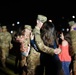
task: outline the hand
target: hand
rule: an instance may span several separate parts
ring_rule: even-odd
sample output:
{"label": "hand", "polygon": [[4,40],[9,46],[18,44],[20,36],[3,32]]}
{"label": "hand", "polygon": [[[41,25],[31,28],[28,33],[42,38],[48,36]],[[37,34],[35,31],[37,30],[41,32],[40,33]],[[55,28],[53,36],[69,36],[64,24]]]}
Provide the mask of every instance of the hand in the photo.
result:
{"label": "hand", "polygon": [[31,32],[31,40],[35,39],[34,38],[34,36]]}
{"label": "hand", "polygon": [[54,51],[55,54],[59,54],[61,51],[61,49],[60,48],[56,48]]}

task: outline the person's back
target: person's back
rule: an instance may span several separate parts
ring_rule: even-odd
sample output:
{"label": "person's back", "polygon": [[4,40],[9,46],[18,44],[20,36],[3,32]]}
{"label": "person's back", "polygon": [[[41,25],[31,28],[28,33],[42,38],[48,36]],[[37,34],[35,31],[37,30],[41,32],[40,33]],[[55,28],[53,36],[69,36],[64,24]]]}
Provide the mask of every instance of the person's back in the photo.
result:
{"label": "person's back", "polygon": [[[45,71],[46,75],[50,74],[51,75],[51,74],[54,75],[64,75],[63,70],[62,72],[62,67],[61,63],[57,54],[52,55],[54,56],[44,53],[41,54],[41,58],[42,66],[44,63]],[[56,33],[55,27],[53,23],[48,21],[44,23],[41,29],[41,37],[45,45],[51,48],[57,49],[55,48],[57,48],[57,44],[56,39],[57,38]]]}
{"label": "person's back", "polygon": [[[44,52],[48,54],[53,55],[54,53],[58,53],[62,50],[59,49],[56,49],[56,51],[53,50],[55,49],[47,46],[46,46],[41,38],[40,33],[41,35],[40,30],[44,22],[47,21],[47,17],[43,15],[38,15],[37,19],[37,23],[34,29],[33,28],[33,33],[35,37],[35,42],[39,50],[40,51]],[[40,73],[40,67],[39,69],[40,61],[40,52],[37,52],[37,50],[34,50],[36,49],[32,47],[30,51],[30,53],[27,59],[28,63],[28,74],[26,75],[43,75],[41,74]],[[29,64],[29,62],[30,62],[30,63]]]}

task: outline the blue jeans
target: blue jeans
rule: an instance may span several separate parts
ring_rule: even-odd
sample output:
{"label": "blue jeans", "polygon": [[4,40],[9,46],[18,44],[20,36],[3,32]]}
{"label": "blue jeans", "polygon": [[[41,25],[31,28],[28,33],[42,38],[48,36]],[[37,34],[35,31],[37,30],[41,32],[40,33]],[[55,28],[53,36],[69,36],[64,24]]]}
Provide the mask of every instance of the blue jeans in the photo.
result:
{"label": "blue jeans", "polygon": [[69,68],[69,66],[71,62],[65,61],[63,62],[62,63],[62,67],[65,75],[70,75]]}

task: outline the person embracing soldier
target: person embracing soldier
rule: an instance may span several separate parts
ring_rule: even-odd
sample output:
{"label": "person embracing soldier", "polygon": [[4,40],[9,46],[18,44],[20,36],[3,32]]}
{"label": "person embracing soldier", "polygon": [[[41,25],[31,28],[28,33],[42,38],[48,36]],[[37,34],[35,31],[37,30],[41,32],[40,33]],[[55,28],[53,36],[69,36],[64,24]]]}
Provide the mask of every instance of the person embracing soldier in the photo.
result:
{"label": "person embracing soldier", "polygon": [[[44,45],[43,41],[42,40],[40,36],[40,29],[45,21],[46,22],[47,21],[47,17],[43,15],[40,14],[38,15],[37,15],[37,19],[36,22],[38,23],[36,24],[35,28],[33,29],[34,41],[35,43],[34,43],[34,47],[31,47],[30,53],[27,59],[27,62],[28,64],[27,65],[28,65],[28,72],[27,75],[40,75],[38,71],[39,71],[39,65],[40,65],[40,51],[53,55],[54,53],[59,53],[61,51],[60,49],[55,49],[48,47],[48,46]],[[33,39],[32,39],[33,40]],[[35,48],[34,48],[35,47]]]}

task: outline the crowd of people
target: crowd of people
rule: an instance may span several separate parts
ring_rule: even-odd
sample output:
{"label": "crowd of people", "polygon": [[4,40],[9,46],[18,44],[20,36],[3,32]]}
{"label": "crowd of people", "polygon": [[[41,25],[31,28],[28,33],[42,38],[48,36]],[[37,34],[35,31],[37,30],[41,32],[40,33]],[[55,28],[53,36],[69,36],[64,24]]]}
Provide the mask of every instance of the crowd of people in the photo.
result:
{"label": "crowd of people", "polygon": [[32,28],[32,26],[27,24],[22,27],[20,27],[16,33],[15,33],[13,37],[12,36],[8,31],[6,26],[2,26],[1,28],[2,30],[0,32],[0,58],[3,69],[4,67],[5,69],[6,65],[5,63],[7,59],[9,54],[9,50],[11,50],[15,51],[15,73],[18,73],[20,75],[75,75],[76,73],[75,65],[76,63],[76,53],[75,46],[76,42],[75,40],[76,32],[75,34],[76,30],[76,25],[73,21],[69,22],[69,24],[70,30],[66,32],[64,31],[60,31],[60,33],[57,32],[54,24],[52,21],[53,20],[47,20],[49,19],[45,16],[40,14],[38,16],[37,14],[36,24],[34,28]]}

